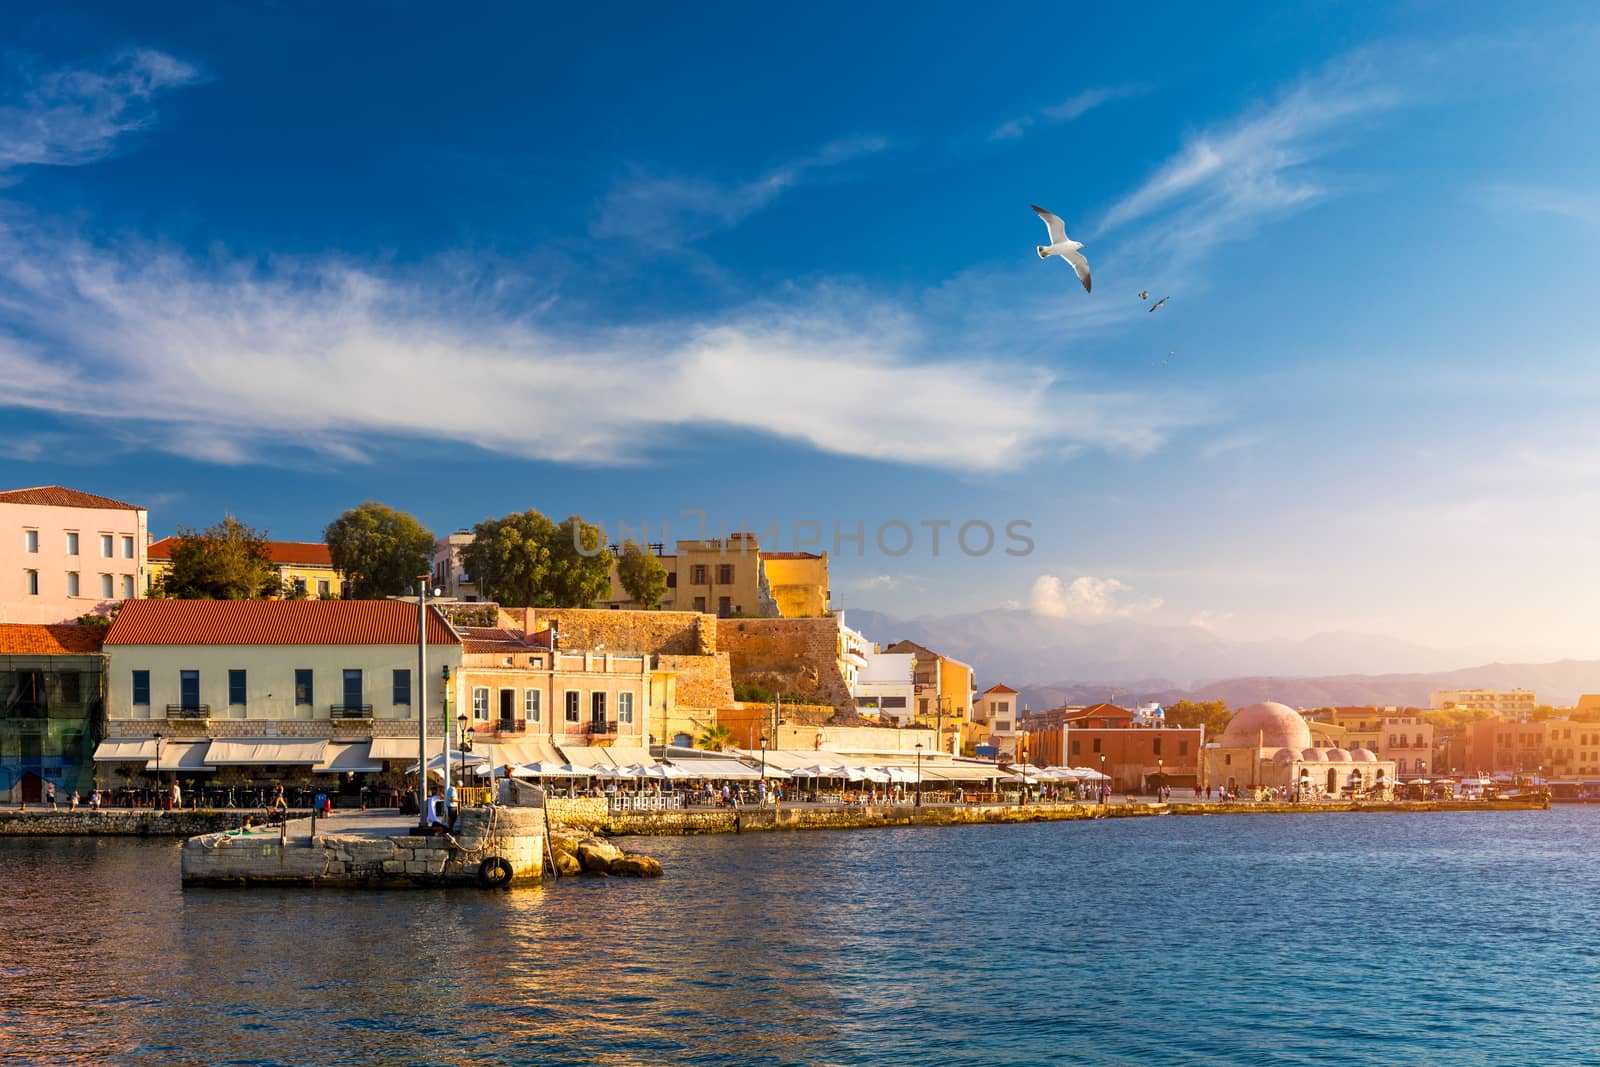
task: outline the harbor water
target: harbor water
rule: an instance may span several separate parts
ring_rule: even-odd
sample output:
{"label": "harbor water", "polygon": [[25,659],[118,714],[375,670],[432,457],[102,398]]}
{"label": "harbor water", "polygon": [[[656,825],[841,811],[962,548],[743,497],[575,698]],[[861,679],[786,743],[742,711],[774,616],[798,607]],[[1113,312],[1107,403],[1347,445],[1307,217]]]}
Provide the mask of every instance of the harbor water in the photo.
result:
{"label": "harbor water", "polygon": [[1600,870],[1593,858],[1600,808],[1559,807],[1551,812],[1239,816],[651,839],[637,845],[667,866],[665,879],[577,879],[510,891],[180,890],[177,841],[99,838],[1,839],[0,1061],[44,1064],[875,1063],[1292,1064],[1361,1063],[1571,1063],[1600,1061]]}

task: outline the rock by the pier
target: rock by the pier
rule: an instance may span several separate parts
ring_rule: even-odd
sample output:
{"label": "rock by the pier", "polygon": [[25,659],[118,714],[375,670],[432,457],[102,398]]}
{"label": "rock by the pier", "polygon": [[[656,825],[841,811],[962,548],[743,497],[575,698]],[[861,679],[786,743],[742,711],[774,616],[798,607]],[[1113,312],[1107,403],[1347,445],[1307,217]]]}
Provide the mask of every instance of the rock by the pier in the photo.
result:
{"label": "rock by the pier", "polygon": [[557,830],[552,830],[549,835],[549,842],[552,851],[556,853],[565,852],[575,854],[579,843],[582,839],[580,835],[567,833]]}
{"label": "rock by the pier", "polygon": [[556,869],[561,876],[575,876],[581,873],[582,866],[578,859],[571,852],[563,851],[556,851],[553,856]]}
{"label": "rock by the pier", "polygon": [[608,873],[612,863],[623,857],[622,851],[604,840],[596,838],[586,838],[578,842],[576,850],[577,859],[585,871],[596,873]]}
{"label": "rock by the pier", "polygon": [[651,857],[634,854],[626,854],[610,864],[609,873],[613,875],[641,877],[660,877],[664,873],[661,864]]}

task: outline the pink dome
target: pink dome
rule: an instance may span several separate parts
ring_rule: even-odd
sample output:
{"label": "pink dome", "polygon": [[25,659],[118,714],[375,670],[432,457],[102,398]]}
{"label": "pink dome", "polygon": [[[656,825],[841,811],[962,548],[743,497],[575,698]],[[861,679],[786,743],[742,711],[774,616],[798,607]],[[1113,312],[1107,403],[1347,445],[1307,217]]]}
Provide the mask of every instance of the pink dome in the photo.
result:
{"label": "pink dome", "polygon": [[1271,759],[1285,764],[1294,762],[1298,757],[1295,750],[1288,748],[1281,748],[1272,755]]}
{"label": "pink dome", "polygon": [[1326,762],[1327,758],[1323,750],[1315,748],[1306,748],[1302,753],[1302,759],[1309,762]]}
{"label": "pink dome", "polygon": [[1220,737],[1220,748],[1252,748],[1301,750],[1311,747],[1312,742],[1309,730],[1303,718],[1293,709],[1279,703],[1267,702],[1244,707],[1235,714]]}
{"label": "pink dome", "polygon": [[1338,748],[1327,750],[1326,755],[1327,760],[1331,762],[1351,762],[1351,755],[1348,751]]}
{"label": "pink dome", "polygon": [[1367,749],[1361,749],[1351,752],[1352,761],[1359,762],[1377,763],[1377,753]]}

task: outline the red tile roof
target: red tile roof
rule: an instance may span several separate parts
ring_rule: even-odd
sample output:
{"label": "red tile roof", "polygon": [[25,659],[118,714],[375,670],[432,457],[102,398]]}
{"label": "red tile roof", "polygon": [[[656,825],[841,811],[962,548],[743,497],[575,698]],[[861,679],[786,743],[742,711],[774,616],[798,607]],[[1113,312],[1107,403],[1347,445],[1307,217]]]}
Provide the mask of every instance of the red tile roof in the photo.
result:
{"label": "red tile roof", "polygon": [[460,627],[464,651],[470,653],[479,653],[547,651],[549,647],[549,633],[548,628],[529,637],[520,631],[497,627]]}
{"label": "red tile roof", "polygon": [[0,624],[0,655],[31,655],[94,654],[100,652],[107,628],[103,626],[71,624],[37,625],[26,624]]}
{"label": "red tile roof", "polygon": [[[105,645],[384,645],[417,644],[417,606],[401,601],[224,601],[143,599],[124,602],[105,640]],[[461,640],[434,608],[429,610],[429,645],[459,645]]]}
{"label": "red tile roof", "polygon": [[[267,557],[272,563],[279,565],[306,565],[332,568],[331,553],[325,543],[308,542],[266,541],[265,545]],[[177,544],[182,539],[176,536],[169,536],[152,543],[147,550],[147,559],[157,562],[170,561]]]}
{"label": "red tile roof", "polygon": [[758,556],[764,560],[789,560],[812,559],[821,559],[822,557],[815,553],[792,551],[761,551]]}
{"label": "red tile roof", "polygon": [[1003,684],[998,684],[985,691],[985,695],[992,693],[998,693],[1015,694],[1019,691],[1017,691]]}
{"label": "red tile roof", "polygon": [[7,503],[104,509],[145,510],[137,506],[105,497],[54,485],[4,491],[0,491],[0,503]]}

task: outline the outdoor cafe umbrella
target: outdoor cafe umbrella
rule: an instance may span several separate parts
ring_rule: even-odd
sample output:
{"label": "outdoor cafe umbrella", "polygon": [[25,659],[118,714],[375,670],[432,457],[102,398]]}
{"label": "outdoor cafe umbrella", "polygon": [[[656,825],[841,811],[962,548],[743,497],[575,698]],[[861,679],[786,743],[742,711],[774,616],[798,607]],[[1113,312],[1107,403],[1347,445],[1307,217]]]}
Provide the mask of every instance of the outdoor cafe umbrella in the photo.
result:
{"label": "outdoor cafe umbrella", "polygon": [[[483,765],[487,762],[483,757],[468,753],[454,751],[449,754],[450,764],[455,768]],[[427,765],[429,772],[441,771],[445,766],[445,755],[441,753],[430,758]],[[418,765],[414,764],[407,769],[406,774],[415,774],[418,770]]]}
{"label": "outdoor cafe umbrella", "polygon": [[1078,777],[1084,780],[1093,781],[1098,781],[1109,780],[1109,776],[1097,771],[1087,768],[1072,768],[1073,773]]}

